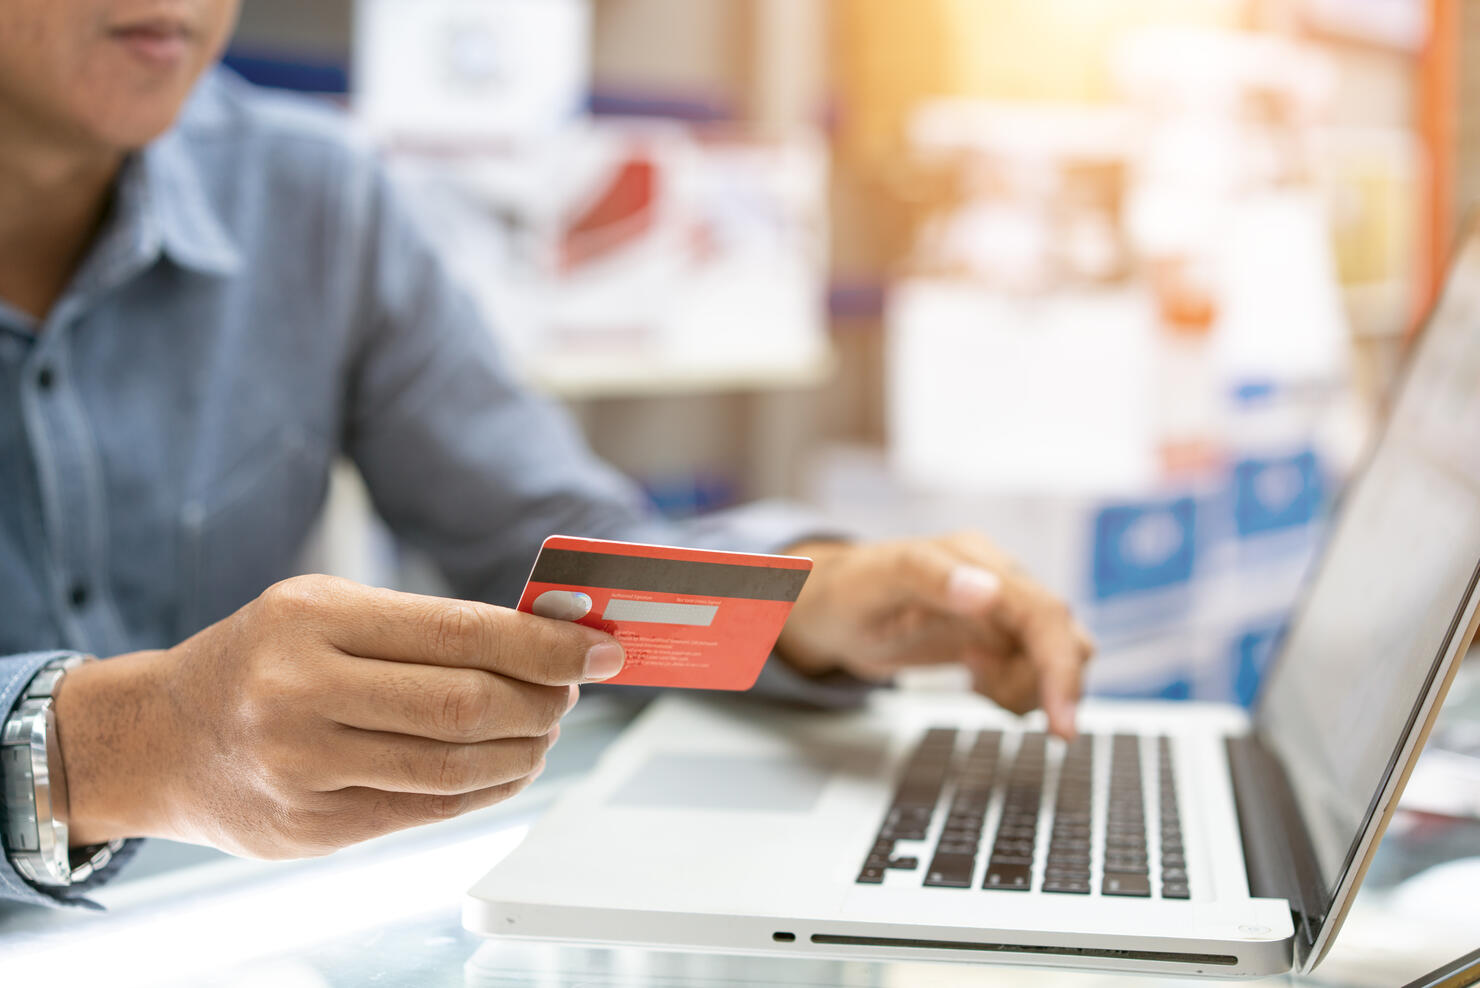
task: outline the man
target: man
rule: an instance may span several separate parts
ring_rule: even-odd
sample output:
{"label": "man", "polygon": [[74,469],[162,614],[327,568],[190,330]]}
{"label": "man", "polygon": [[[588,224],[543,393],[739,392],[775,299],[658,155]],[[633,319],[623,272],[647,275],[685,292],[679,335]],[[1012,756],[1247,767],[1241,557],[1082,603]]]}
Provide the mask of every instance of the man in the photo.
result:
{"label": "man", "polygon": [[[814,539],[817,530],[755,510],[669,527],[649,516],[631,484],[592,457],[564,417],[514,383],[468,299],[452,285],[428,235],[408,216],[371,155],[326,110],[259,92],[218,71],[207,74],[233,27],[238,0],[7,0],[0,8],[0,662],[0,715],[54,679],[59,660],[85,652],[113,658],[69,667],[52,694],[72,846],[105,877],[118,865],[91,848],[133,836],[164,836],[262,857],[306,856],[506,799],[536,776],[580,685],[612,677],[623,665],[621,646],[601,633],[475,601],[513,601],[541,538],[554,532],[812,555],[817,565],[768,667],[762,689],[827,703],[911,663],[965,661],[978,690],[1014,711],[1045,705],[1052,729],[1068,736],[1089,642],[1064,608],[977,535],[861,546]],[[463,600],[417,597],[319,576],[283,580],[321,503],[330,461],[342,451],[358,464],[380,512],[400,535],[431,554]],[[11,847],[0,867],[0,897],[55,905],[90,885],[22,879]]]}

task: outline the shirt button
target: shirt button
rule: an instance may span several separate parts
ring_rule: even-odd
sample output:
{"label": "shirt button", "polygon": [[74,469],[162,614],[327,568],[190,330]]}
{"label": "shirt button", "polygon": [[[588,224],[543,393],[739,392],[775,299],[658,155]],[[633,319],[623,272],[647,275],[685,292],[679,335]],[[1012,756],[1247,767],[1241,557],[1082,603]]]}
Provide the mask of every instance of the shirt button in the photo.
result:
{"label": "shirt button", "polygon": [[39,370],[36,379],[36,383],[40,390],[45,391],[49,391],[53,386],[55,379],[54,371],[49,367],[44,367]]}
{"label": "shirt button", "polygon": [[79,583],[73,586],[70,591],[69,598],[74,609],[82,609],[87,603],[89,595],[87,586]]}

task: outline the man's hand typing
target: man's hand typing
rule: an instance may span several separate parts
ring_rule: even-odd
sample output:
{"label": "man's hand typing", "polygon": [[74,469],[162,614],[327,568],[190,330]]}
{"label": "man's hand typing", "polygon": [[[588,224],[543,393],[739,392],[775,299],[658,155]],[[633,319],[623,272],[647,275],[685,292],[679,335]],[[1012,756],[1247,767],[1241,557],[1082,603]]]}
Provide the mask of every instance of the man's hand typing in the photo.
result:
{"label": "man's hand typing", "polygon": [[1062,601],[1022,572],[1009,557],[982,535],[965,532],[937,538],[858,544],[818,542],[792,547],[793,553],[814,558],[814,569],[778,641],[778,652],[795,667],[811,674],[840,668],[866,679],[884,680],[907,666],[960,662],[970,670],[974,689],[1017,714],[1042,705],[1052,731],[1068,738],[1074,733],[1074,708],[1080,694],[1082,669],[1093,653],[1093,643]]}

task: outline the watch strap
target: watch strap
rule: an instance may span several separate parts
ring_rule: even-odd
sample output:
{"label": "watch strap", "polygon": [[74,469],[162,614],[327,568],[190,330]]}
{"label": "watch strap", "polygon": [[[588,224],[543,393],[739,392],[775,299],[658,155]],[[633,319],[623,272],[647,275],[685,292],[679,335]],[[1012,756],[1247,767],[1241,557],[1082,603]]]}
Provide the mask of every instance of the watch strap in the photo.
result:
{"label": "watch strap", "polygon": [[73,850],[67,847],[66,793],[52,703],[60,681],[68,671],[94,658],[90,656],[68,655],[50,661],[34,675],[0,729],[0,742],[7,749],[0,770],[4,772],[5,835],[22,834],[23,840],[7,839],[6,851],[17,872],[39,886],[63,887],[85,881],[106,865],[124,844],[122,839]]}

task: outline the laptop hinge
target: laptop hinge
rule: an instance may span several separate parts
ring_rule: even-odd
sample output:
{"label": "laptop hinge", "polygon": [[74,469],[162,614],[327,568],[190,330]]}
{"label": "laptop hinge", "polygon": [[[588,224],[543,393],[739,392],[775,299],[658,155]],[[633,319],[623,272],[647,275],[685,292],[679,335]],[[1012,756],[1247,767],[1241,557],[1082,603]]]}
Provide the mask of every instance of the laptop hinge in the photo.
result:
{"label": "laptop hinge", "polygon": [[1295,927],[1298,959],[1307,956],[1323,920],[1326,904],[1316,863],[1314,850],[1287,776],[1278,758],[1253,734],[1227,738],[1226,742],[1251,896],[1286,899],[1290,904]]}

